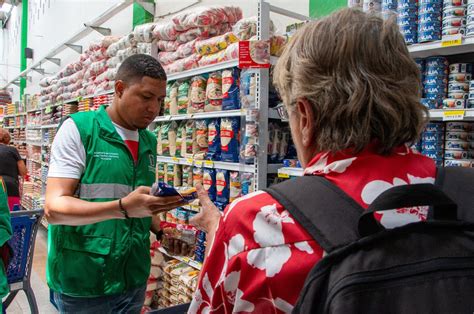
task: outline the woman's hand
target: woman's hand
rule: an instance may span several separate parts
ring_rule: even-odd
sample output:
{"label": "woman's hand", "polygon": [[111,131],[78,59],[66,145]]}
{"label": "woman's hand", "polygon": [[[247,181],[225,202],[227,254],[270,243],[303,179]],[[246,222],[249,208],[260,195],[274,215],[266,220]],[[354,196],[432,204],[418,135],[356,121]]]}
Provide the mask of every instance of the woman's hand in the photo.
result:
{"label": "woman's hand", "polygon": [[196,187],[201,206],[201,211],[197,215],[190,219],[190,224],[203,231],[207,233],[214,233],[219,221],[221,217],[221,214],[219,210],[213,203],[210,199],[208,195],[206,190],[201,185],[197,185]]}

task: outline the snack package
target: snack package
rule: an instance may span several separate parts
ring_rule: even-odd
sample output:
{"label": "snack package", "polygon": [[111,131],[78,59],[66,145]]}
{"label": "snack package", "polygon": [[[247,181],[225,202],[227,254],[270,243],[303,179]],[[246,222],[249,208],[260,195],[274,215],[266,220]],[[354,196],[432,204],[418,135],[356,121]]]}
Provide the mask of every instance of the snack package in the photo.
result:
{"label": "snack package", "polygon": [[178,92],[178,107],[177,114],[185,114],[187,113],[190,102],[189,96],[190,90],[190,85],[188,81],[184,81],[179,85]]}
{"label": "snack package", "polygon": [[193,187],[193,167],[191,166],[185,165],[187,166],[183,166],[182,173],[182,186],[185,187]]}
{"label": "snack package", "polygon": [[202,168],[194,167],[193,170],[193,187],[195,187],[199,184],[203,185],[203,170]]}
{"label": "snack package", "polygon": [[238,42],[238,38],[231,32],[218,36],[212,37],[208,39],[202,40],[197,41],[195,45],[196,52],[203,56],[213,54],[226,49],[230,44]]}
{"label": "snack package", "polygon": [[247,164],[253,164],[257,156],[258,146],[258,125],[253,122],[247,122],[245,126],[245,130],[242,142],[241,152],[240,153],[240,157],[241,161]]}
{"label": "snack package", "polygon": [[174,182],[174,174],[175,176],[174,169],[174,164],[167,164],[165,170],[165,184],[170,185],[168,186],[173,186]]}
{"label": "snack package", "polygon": [[210,160],[219,161],[221,157],[221,153],[220,132],[220,119],[216,118],[214,119],[210,119],[208,122],[208,150],[207,154],[206,159]]}
{"label": "snack package", "polygon": [[186,143],[186,125],[184,121],[178,125],[177,131],[176,146],[176,157],[183,157],[185,156],[184,151],[185,153]]}
{"label": "snack package", "polygon": [[215,201],[224,204],[228,204],[229,202],[229,171],[220,169],[216,169],[216,196]]}
{"label": "snack package", "polygon": [[242,71],[240,81],[240,99],[242,108],[255,108],[256,82],[256,75],[254,72],[246,71]]}
{"label": "snack package", "polygon": [[234,117],[228,118],[221,118],[220,136],[221,148],[221,160],[229,162],[239,162],[239,151],[240,129],[240,118]]}
{"label": "snack package", "polygon": [[205,106],[204,111],[208,112],[217,111],[222,111],[222,77],[220,72],[214,72],[209,75],[207,82],[206,91],[206,102]]}
{"label": "snack package", "polygon": [[165,179],[165,174],[166,164],[164,163],[158,163],[157,166],[157,182],[161,182],[164,183]]}
{"label": "snack package", "polygon": [[168,134],[169,156],[174,157],[176,156],[177,144],[176,142],[177,138],[177,129],[178,127],[176,122],[174,121],[173,121],[168,125],[170,125],[168,133]]}
{"label": "snack package", "polygon": [[231,69],[227,69],[222,71],[222,110],[229,110],[240,109],[240,91],[239,72],[238,68],[233,68]]}
{"label": "snack package", "polygon": [[172,196],[179,196],[186,202],[190,202],[198,198],[197,194],[196,189],[192,187],[190,188],[175,188],[165,183],[157,182],[152,185],[150,195],[163,197]]}
{"label": "snack package", "polygon": [[188,113],[204,112],[205,103],[206,99],[206,89],[207,79],[202,76],[193,77],[191,85],[191,106],[188,110]]}
{"label": "snack package", "polygon": [[184,153],[186,158],[193,158],[195,153],[198,151],[197,146],[196,136],[196,132],[195,121],[191,120],[190,120],[186,122],[186,135],[185,148]]}
{"label": "snack package", "polygon": [[254,186],[255,175],[252,173],[242,173],[241,176],[241,185],[242,195],[246,195],[251,193],[254,192],[255,184]]}
{"label": "snack package", "polygon": [[208,192],[208,195],[211,201],[215,201],[216,197],[216,173],[215,169],[211,169],[205,168],[203,170],[203,185],[204,189]]}
{"label": "snack package", "polygon": [[[174,248],[175,245],[182,245],[183,241],[188,247],[188,252],[186,252],[185,256],[192,256],[195,248],[196,240],[197,229],[189,225],[185,225],[165,222],[160,222],[160,227],[163,232],[163,238],[161,242],[162,246],[166,249],[172,251],[176,251]],[[195,270],[186,265],[184,266],[173,264],[174,265],[164,267],[165,274],[168,274],[170,279],[172,279],[186,272]],[[177,240],[182,242],[175,241]]]}
{"label": "snack package", "polygon": [[196,120],[195,124],[196,126],[196,133],[197,151],[194,156],[195,159],[201,160],[205,157],[208,150],[208,129],[206,120]]}
{"label": "snack package", "polygon": [[231,203],[235,200],[241,196],[242,191],[240,179],[240,173],[237,171],[232,171],[230,172],[229,173],[229,186],[230,184],[229,193],[229,203]]}

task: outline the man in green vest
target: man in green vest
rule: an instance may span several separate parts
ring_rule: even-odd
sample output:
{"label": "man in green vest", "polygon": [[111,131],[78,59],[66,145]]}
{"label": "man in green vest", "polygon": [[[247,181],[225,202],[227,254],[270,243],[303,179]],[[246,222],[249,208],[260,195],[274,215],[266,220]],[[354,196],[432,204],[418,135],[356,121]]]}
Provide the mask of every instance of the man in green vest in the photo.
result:
{"label": "man in green vest", "polygon": [[116,74],[114,102],[109,108],[104,106],[94,112],[83,112],[74,114],[61,125],[54,140],[51,152],[45,203],[45,214],[49,222],[47,280],[61,313],[139,313],[144,301],[146,285],[150,270],[149,237],[153,214],[182,205],[178,196],[162,198],[149,195],[150,187],[155,180],[156,148],[157,143],[154,135],[146,129],[158,114],[165,98],[167,77],[159,62],[147,55],[134,55],[125,60]]}

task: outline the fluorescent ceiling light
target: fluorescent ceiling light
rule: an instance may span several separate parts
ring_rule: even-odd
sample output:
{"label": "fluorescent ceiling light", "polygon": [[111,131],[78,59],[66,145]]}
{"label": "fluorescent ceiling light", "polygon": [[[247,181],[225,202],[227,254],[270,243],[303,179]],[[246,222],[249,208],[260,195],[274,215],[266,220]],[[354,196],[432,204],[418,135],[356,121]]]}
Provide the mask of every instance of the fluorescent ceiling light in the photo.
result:
{"label": "fluorescent ceiling light", "polygon": [[8,11],[9,13],[12,7],[12,5],[8,3],[3,3],[3,5],[1,5],[0,10],[0,11],[8,13]]}

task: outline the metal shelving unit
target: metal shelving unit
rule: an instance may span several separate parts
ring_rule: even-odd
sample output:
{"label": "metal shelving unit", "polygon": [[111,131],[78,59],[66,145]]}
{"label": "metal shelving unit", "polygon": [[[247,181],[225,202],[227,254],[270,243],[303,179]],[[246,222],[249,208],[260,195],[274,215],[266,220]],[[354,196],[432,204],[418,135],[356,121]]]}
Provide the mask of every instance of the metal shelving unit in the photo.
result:
{"label": "metal shelving unit", "polygon": [[446,109],[442,110],[430,110],[430,120],[435,121],[474,121],[474,109]]}
{"label": "metal shelving unit", "polygon": [[154,122],[159,122],[174,121],[185,120],[200,119],[213,118],[232,117],[245,116],[246,111],[242,109],[238,109],[236,110],[221,111],[211,112],[207,112],[191,114],[174,115],[164,116],[160,116],[155,119]]}
{"label": "metal shelving unit", "polygon": [[461,54],[468,53],[472,53],[474,50],[474,36],[470,36],[468,37],[462,37],[457,39],[460,40],[460,44],[446,44],[446,38],[442,40],[432,42],[416,44],[408,46],[408,50],[413,58],[426,58],[432,56],[436,56],[441,55],[445,56]]}

